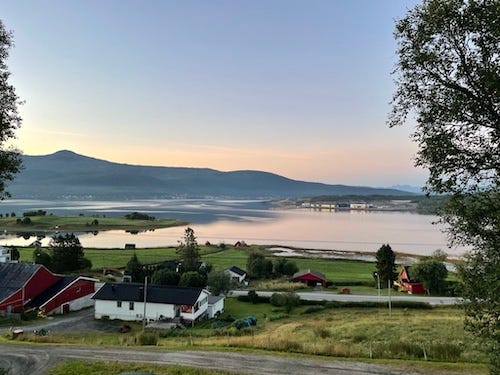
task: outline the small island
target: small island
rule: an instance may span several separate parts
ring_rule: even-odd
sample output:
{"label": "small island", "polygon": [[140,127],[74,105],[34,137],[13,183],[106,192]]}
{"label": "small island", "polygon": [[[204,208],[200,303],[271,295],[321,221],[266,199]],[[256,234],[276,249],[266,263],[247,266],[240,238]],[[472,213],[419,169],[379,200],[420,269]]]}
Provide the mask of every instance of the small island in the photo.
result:
{"label": "small island", "polygon": [[42,210],[28,211],[19,216],[14,213],[6,214],[0,216],[0,228],[4,233],[35,232],[55,233],[60,232],[80,232],[118,230],[132,231],[136,232],[162,228],[186,225],[186,222],[175,219],[160,219],[141,213],[135,212],[127,214],[123,217],[107,217],[103,215],[96,215],[86,216],[83,214],[76,216],[64,216],[49,214]]}

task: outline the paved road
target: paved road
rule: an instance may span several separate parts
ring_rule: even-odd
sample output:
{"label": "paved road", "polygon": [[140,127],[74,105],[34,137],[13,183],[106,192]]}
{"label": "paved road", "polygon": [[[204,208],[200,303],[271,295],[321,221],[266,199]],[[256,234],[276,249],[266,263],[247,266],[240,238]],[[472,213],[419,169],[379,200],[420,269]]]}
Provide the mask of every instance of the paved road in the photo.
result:
{"label": "paved road", "polygon": [[[318,301],[325,300],[329,301],[352,302],[388,302],[389,299],[387,295],[383,295],[379,297],[375,295],[361,295],[341,294],[337,294],[326,292],[321,292],[298,292],[297,294],[304,300]],[[460,299],[453,297],[436,297],[407,295],[409,296],[391,296],[391,301],[401,301],[424,302],[433,305],[452,305],[460,303]],[[247,295],[248,291],[235,290],[230,293],[235,296],[243,295]],[[275,292],[257,291],[257,294],[263,296],[270,296]]]}
{"label": "paved road", "polygon": [[[63,360],[79,359],[142,363],[150,363],[160,365],[182,365],[234,372],[241,374],[286,374],[295,375],[312,374],[357,375],[380,374],[400,374],[402,370],[381,365],[333,360],[327,360],[241,353],[227,352],[197,351],[179,351],[151,349],[110,348],[100,348],[69,346],[48,346],[0,345],[0,368],[8,368],[8,375],[44,374],[53,366]],[[409,375],[408,371],[403,371]]]}

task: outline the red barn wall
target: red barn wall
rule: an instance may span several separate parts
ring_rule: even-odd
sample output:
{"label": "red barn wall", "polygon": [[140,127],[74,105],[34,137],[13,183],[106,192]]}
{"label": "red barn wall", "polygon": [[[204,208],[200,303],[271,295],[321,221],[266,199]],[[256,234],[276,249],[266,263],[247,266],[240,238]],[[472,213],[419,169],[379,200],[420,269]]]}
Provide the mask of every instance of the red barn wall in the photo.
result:
{"label": "red barn wall", "polygon": [[25,304],[28,301],[49,288],[62,278],[62,276],[53,274],[44,267],[40,267],[32,276],[24,286],[24,294],[23,292],[23,288],[21,288],[1,303],[0,310],[6,310],[8,306],[12,306],[15,311],[22,311]]}
{"label": "red barn wall", "polygon": [[7,307],[10,306],[16,311],[20,310],[21,309],[23,305],[22,296],[22,291],[20,288],[18,291],[14,293],[5,300],[0,304],[0,310],[7,310]]}
{"label": "red barn wall", "polygon": [[64,289],[63,291],[58,294],[52,299],[47,302],[43,307],[48,314],[55,309],[65,304],[88,295],[94,293],[95,289],[95,285],[93,281],[85,280],[78,280]]}
{"label": "red barn wall", "polygon": [[35,274],[27,283],[25,286],[25,301],[31,298],[35,297],[49,288],[57,282],[62,278],[62,276],[53,274],[48,270],[44,267],[41,267]]}

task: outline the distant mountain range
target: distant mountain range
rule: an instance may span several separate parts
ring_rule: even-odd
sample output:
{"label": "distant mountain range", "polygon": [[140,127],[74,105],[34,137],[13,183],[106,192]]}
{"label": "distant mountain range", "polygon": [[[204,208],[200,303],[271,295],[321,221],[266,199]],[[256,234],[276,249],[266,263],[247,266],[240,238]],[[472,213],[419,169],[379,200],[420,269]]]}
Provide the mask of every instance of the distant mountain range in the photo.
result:
{"label": "distant mountain range", "polygon": [[396,189],[324,184],[293,180],[276,174],[259,171],[237,171],[225,172],[204,168],[159,167],[122,164],[116,163],[80,155],[70,151],[64,150],[50,155],[38,156],[23,155],[24,170],[7,186],[14,199],[59,199],[63,198],[86,199],[108,199],[113,200],[132,199],[189,198],[203,198],[210,197],[248,199],[264,198],[268,199],[325,195],[408,195],[408,192]]}

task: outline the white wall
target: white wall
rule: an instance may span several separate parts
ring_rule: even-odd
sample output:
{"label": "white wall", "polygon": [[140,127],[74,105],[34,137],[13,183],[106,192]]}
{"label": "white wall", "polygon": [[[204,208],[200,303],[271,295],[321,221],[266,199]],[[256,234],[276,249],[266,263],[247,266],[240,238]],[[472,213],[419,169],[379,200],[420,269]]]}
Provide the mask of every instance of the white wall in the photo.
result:
{"label": "white wall", "polygon": [[[129,310],[129,301],[122,301],[121,307],[117,307],[117,302],[113,301],[95,300],[95,318],[100,320],[103,316],[107,316],[111,319],[115,319],[131,321],[138,321],[143,319],[144,307],[144,302],[134,302],[134,310]],[[175,317],[175,310],[174,305],[167,304],[147,303],[146,310],[146,318],[152,320],[159,320],[161,315],[164,318],[171,318]]]}
{"label": "white wall", "polygon": [[213,305],[209,305],[208,310],[208,316],[210,319],[215,317],[215,316],[218,312],[222,313],[224,309],[224,298],[218,301]]}

